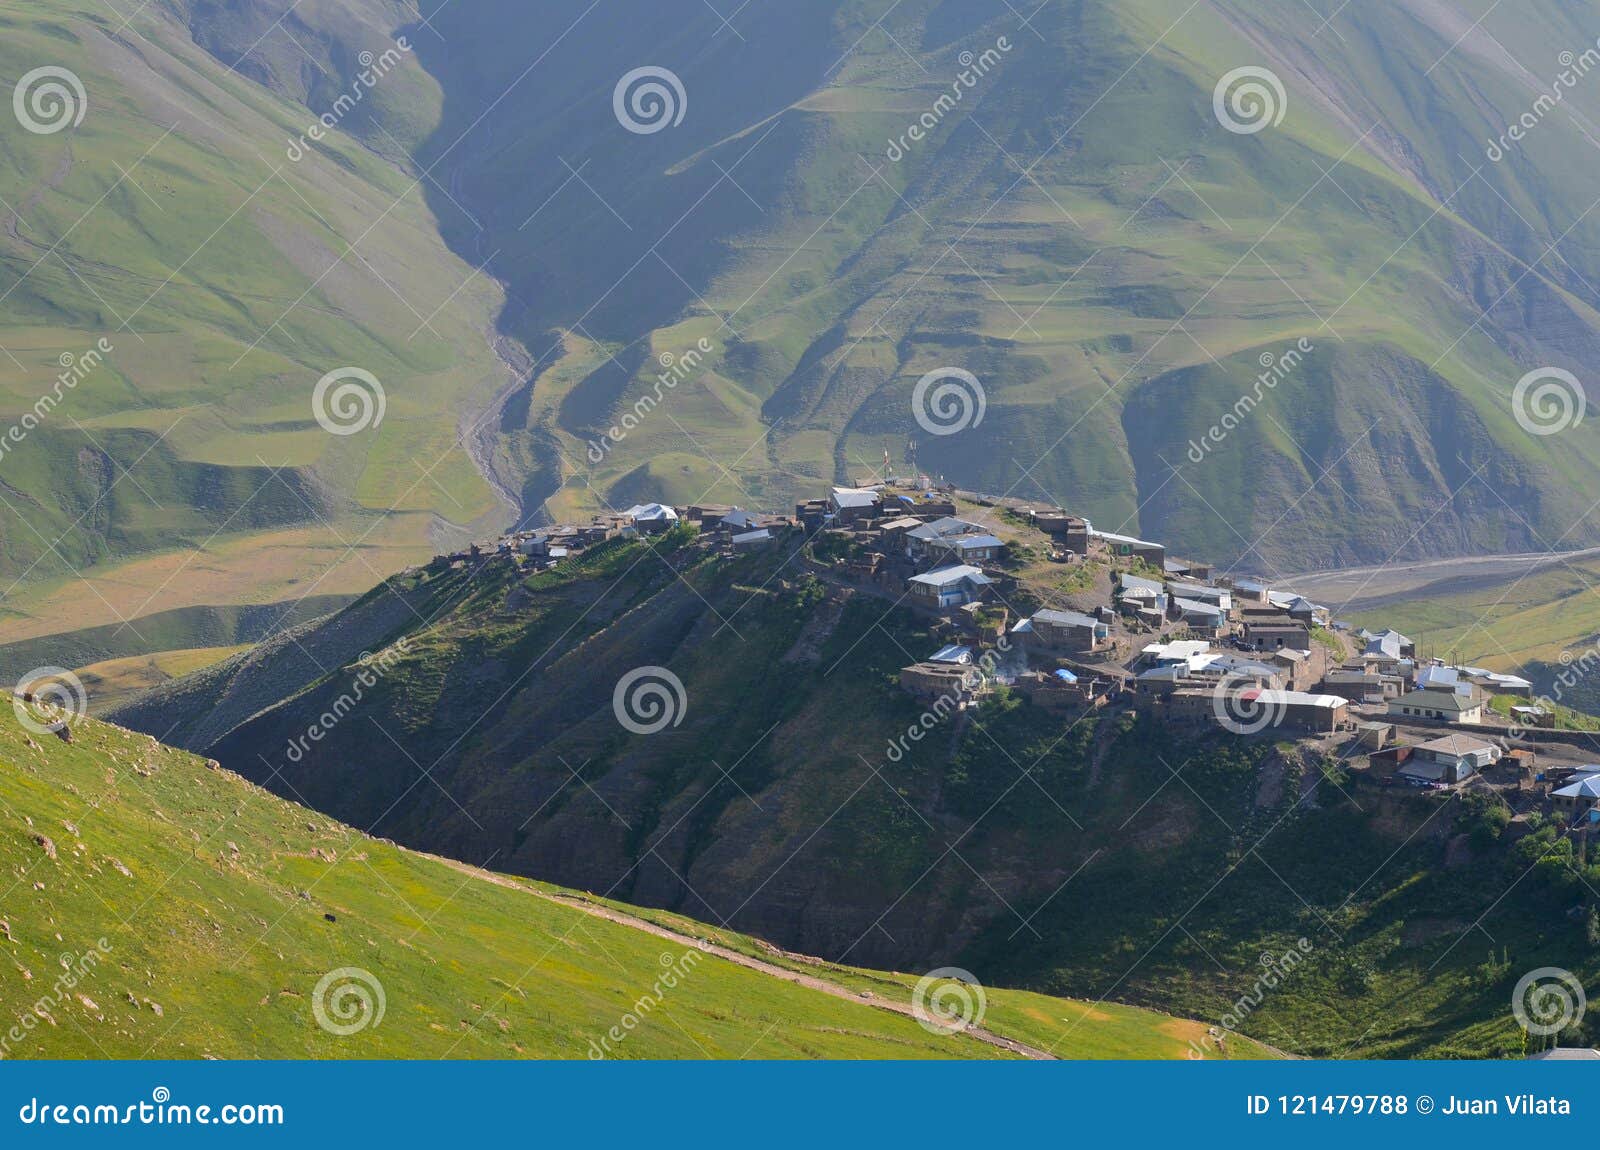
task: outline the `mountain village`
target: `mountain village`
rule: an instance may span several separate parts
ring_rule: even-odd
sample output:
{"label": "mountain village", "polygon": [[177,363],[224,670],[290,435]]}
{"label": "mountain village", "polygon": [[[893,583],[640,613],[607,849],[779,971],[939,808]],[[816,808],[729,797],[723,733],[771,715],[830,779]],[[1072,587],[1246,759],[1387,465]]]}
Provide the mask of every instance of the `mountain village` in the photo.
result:
{"label": "mountain village", "polygon": [[436,557],[434,567],[465,567],[493,555],[532,571],[549,569],[608,539],[650,537],[677,531],[702,549],[726,556],[773,550],[844,594],[865,593],[924,616],[939,645],[899,673],[903,689],[941,714],[963,711],[1004,687],[1069,720],[1090,710],[1119,707],[1176,727],[1299,741],[1329,756],[1363,784],[1440,791],[1490,785],[1572,818],[1600,824],[1600,767],[1584,757],[1593,736],[1558,728],[1558,713],[1526,679],[1432,656],[1404,634],[1355,628],[1292,589],[1174,557],[1159,543],[1100,529],[1063,509],[965,492],[921,478],[835,488],[784,516],[722,505],[639,505],[580,524],[556,525],[506,534],[493,545]]}

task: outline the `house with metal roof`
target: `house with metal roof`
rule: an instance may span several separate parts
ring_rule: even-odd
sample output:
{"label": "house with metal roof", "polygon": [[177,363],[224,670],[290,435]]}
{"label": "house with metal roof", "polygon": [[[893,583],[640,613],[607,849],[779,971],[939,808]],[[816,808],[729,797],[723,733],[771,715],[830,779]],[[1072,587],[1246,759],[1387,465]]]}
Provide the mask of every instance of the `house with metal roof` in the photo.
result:
{"label": "house with metal roof", "polygon": [[1369,635],[1363,656],[1381,660],[1397,661],[1415,657],[1415,646],[1413,641],[1393,629]]}
{"label": "house with metal roof", "polygon": [[1209,603],[1174,596],[1169,600],[1168,617],[1182,621],[1191,631],[1217,637],[1225,630],[1227,621],[1226,612],[1221,608]]}
{"label": "house with metal roof", "polygon": [[1552,792],[1551,796],[1553,803],[1562,808],[1579,812],[1588,810],[1600,801],[1600,774],[1585,774],[1565,786]]}
{"label": "house with metal roof", "polygon": [[991,534],[972,534],[943,537],[930,541],[925,545],[925,554],[936,562],[978,563],[997,559],[1005,547],[1003,541]]}
{"label": "house with metal roof", "polygon": [[1108,625],[1092,616],[1076,612],[1046,609],[1039,611],[1013,628],[1013,633],[1027,636],[1031,644],[1045,649],[1081,652],[1093,652],[1106,645],[1110,638]]}
{"label": "house with metal roof", "polygon": [[1388,702],[1388,713],[1392,718],[1401,719],[1411,718],[1456,723],[1476,724],[1482,721],[1484,708],[1481,700],[1451,691],[1426,689],[1412,691]]}
{"label": "house with metal roof", "polygon": [[1235,579],[1232,584],[1240,599],[1260,603],[1266,603],[1270,601],[1271,589],[1270,585],[1262,581],[1250,579]]}
{"label": "house with metal roof", "polygon": [[640,534],[661,534],[676,526],[679,518],[677,512],[671,507],[656,503],[634,505],[621,514]]}
{"label": "house with metal roof", "polygon": [[1121,573],[1118,578],[1118,594],[1124,596],[1132,594],[1147,594],[1152,597],[1165,595],[1166,589],[1164,583],[1126,573]]}
{"label": "house with metal roof", "polygon": [[882,502],[882,493],[873,489],[832,487],[828,503],[828,512],[836,522],[842,525],[862,519],[870,519],[877,515]]}
{"label": "house with metal roof", "polygon": [[1349,702],[1339,696],[1284,690],[1273,690],[1249,688],[1238,693],[1245,708],[1257,713],[1271,713],[1274,717],[1273,728],[1309,731],[1324,733],[1337,730],[1346,723],[1349,713]]}
{"label": "house with metal roof", "polygon": [[1229,589],[1200,584],[1173,581],[1167,584],[1168,593],[1179,598],[1202,601],[1220,608],[1225,613],[1233,610],[1234,602],[1233,593]]}
{"label": "house with metal roof", "polygon": [[1137,558],[1158,569],[1164,568],[1166,556],[1164,545],[1121,534],[1091,530],[1090,535],[1104,544],[1113,556]]}
{"label": "house with metal roof", "polygon": [[736,533],[742,533],[755,529],[761,517],[756,514],[740,508],[734,507],[720,517],[719,524]]}
{"label": "house with metal roof", "polygon": [[953,517],[945,516],[907,529],[904,534],[907,555],[914,558],[922,558],[931,555],[936,544],[947,538],[981,535],[985,533],[981,525]]}
{"label": "house with metal roof", "polygon": [[1503,756],[1502,748],[1492,743],[1466,734],[1453,734],[1415,746],[1410,760],[1395,773],[1416,782],[1450,784],[1458,783],[1488,768]]}
{"label": "house with metal roof", "polygon": [[733,535],[730,540],[730,544],[737,550],[756,550],[765,548],[773,542],[775,537],[770,529],[762,528]]}
{"label": "house with metal roof", "polygon": [[954,565],[913,576],[907,580],[908,596],[913,603],[942,610],[981,600],[992,582],[979,568],[969,565]]}
{"label": "house with metal roof", "polygon": [[1531,681],[1519,676],[1489,671],[1481,668],[1469,667],[1461,667],[1459,672],[1470,682],[1494,693],[1531,697],[1533,689]]}

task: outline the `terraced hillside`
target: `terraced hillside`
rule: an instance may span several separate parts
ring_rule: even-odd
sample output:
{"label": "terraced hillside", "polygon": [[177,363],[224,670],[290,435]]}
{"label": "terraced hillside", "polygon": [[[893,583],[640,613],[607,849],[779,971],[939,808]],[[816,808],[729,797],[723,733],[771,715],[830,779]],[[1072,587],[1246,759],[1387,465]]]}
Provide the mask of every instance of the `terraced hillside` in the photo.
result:
{"label": "terraced hillside", "polygon": [[[357,592],[445,540],[508,518],[661,497],[777,507],[825,479],[910,463],[977,488],[1059,503],[1187,550],[1268,569],[1591,543],[1599,537],[1582,495],[1599,481],[1594,420],[1539,437],[1513,417],[1513,387],[1534,368],[1584,369],[1596,353],[1600,89],[1588,83],[1593,3],[1331,2],[1324,16],[1265,0],[1048,0],[1030,14],[969,0],[812,0],[745,7],[727,21],[702,3],[554,0],[533,13],[519,0],[248,0],[138,5],[125,22],[98,3],[25,1],[6,9],[0,72],[69,67],[85,89],[83,120],[43,134],[2,119],[0,425],[18,423],[70,357],[112,345],[48,418],[0,460],[0,643],[108,626],[118,633],[78,662],[214,644],[200,635],[125,643],[145,614]],[[310,415],[310,392],[327,371],[370,370],[386,388],[386,418],[356,436],[327,435]],[[913,385],[932,368],[970,370],[986,392],[985,418],[955,436],[927,433],[912,416]],[[683,91],[661,126],[617,113],[617,82],[640,67],[668,68]],[[1260,124],[1216,112],[1218,81],[1240,68],[1268,69],[1282,88]],[[1194,446],[1302,340],[1308,348],[1218,445]],[[1583,75],[1549,99],[1567,59]]]}
{"label": "terraced hillside", "polygon": [[[1600,89],[1577,81],[1496,164],[1485,153],[1595,38],[1594,4],[1446,5],[1427,0],[1286,5],[1265,0],[1053,0],[1027,9],[952,0],[818,0],[748,7],[726,24],[705,6],[567,0],[548,6],[536,40],[557,47],[531,67],[529,45],[500,37],[521,7],[501,0],[480,5],[423,4],[441,38],[420,38],[419,53],[447,91],[442,129],[422,154],[452,157],[493,267],[513,289],[503,323],[535,356],[534,378],[505,410],[501,451],[528,473],[527,494],[563,510],[656,497],[776,506],[824,481],[908,462],[973,488],[1059,503],[1190,552],[1272,568],[1537,547],[1536,539],[1594,542],[1598,524],[1584,515],[1600,458],[1592,420],[1558,436],[1536,437],[1513,419],[1513,385],[1533,368],[1585,369],[1595,359],[1600,215],[1593,213]],[[912,419],[914,385],[928,370],[968,369],[987,393],[983,420],[954,435],[929,434]],[[641,64],[668,67],[684,89],[649,135],[624,130],[613,107],[614,80]],[[1239,67],[1270,70],[1282,88],[1258,123],[1237,109],[1229,131],[1213,107],[1218,81]],[[1196,460],[1191,447],[1252,391],[1264,402]],[[1313,349],[1264,391],[1254,380],[1303,340]],[[609,428],[666,392],[619,441]]]}
{"label": "terraced hillside", "polygon": [[[1327,1056],[1489,1056],[1521,1053],[1523,1037],[1506,1007],[1518,974],[1543,964],[1593,972],[1597,959],[1584,926],[1600,872],[1576,836],[1537,816],[1512,823],[1493,800],[1351,789],[1336,758],[1319,745],[1201,738],[1111,710],[1073,720],[1002,691],[969,716],[933,718],[898,687],[898,670],[945,642],[891,598],[845,587],[786,555],[707,556],[678,534],[650,543],[616,540],[539,575],[519,576],[508,559],[399,577],[334,617],[158,689],[115,714],[119,722],[168,738],[347,823],[412,846],[710,922],[826,959],[907,970],[959,964],[984,982],[1219,1021],[1248,992],[1258,998],[1241,1031],[1287,1051]],[[618,692],[643,669],[683,692],[658,696],[666,711],[619,710]],[[1267,995],[1252,991],[1267,955],[1310,954]]]}
{"label": "terraced hillside", "polygon": [[[859,1058],[987,1058],[1052,1046],[1064,1057],[1183,1057],[1205,1027],[1125,1007],[1087,1005],[991,988],[982,1027],[955,1033],[928,1031],[910,1015],[916,978],[818,964],[694,922],[664,917],[653,923],[575,894],[413,854],[276,798],[199,759],[102,722],[74,722],[72,744],[21,726],[9,707],[0,717],[0,1057],[12,1058],[386,1057]],[[1228,1056],[1261,1057],[1270,1052],[1236,1037]]]}
{"label": "terraced hillside", "polygon": [[[0,435],[0,644],[104,628],[77,661],[205,644],[203,634],[167,635],[159,618],[148,634],[139,620],[359,593],[380,577],[508,514],[457,439],[457,422],[491,403],[508,378],[488,338],[501,293],[445,245],[407,149],[436,122],[441,92],[422,66],[360,17],[381,14],[386,28],[400,10],[391,4],[306,4],[350,35],[366,34],[384,72],[349,121],[368,124],[372,140],[335,132],[312,153],[294,145],[315,121],[311,111],[252,80],[249,57],[223,62],[196,42],[195,29],[229,26],[245,5],[124,5],[130,20],[91,0],[22,1],[0,13],[0,75],[27,116],[0,115]],[[357,434],[330,434],[316,419],[315,388],[326,374],[353,367],[373,374],[385,401]],[[354,394],[328,393],[322,406],[335,428],[353,431],[365,418]],[[328,95],[336,70],[300,56],[314,92]],[[59,650],[20,669],[64,660]]]}

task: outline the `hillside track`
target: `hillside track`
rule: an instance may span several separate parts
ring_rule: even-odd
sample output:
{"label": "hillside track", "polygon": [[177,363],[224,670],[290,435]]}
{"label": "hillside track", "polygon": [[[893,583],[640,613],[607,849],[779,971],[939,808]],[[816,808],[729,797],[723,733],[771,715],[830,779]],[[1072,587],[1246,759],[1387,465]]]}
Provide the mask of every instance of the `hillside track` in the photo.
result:
{"label": "hillside track", "polygon": [[1511,578],[1566,563],[1600,557],[1600,547],[1562,552],[1537,552],[1468,556],[1414,562],[1324,570],[1284,576],[1280,582],[1308,595],[1315,595],[1339,610],[1370,608],[1400,597],[1411,597],[1421,588],[1439,586],[1442,590],[1463,591],[1478,585],[1495,585]]}
{"label": "hillside track", "polygon": [[[795,971],[583,899],[556,895],[533,888],[522,882],[445,857],[418,852],[409,852],[444,864],[475,878],[524,893],[623,926],[644,932],[685,947],[718,957],[748,969],[829,995],[923,1021],[911,1005],[876,997],[868,998],[844,986],[813,975]],[[1038,1048],[1021,1043],[980,1027],[951,1029],[952,1036],[966,1037],[1035,1060],[1057,1060],[1057,1056]]]}

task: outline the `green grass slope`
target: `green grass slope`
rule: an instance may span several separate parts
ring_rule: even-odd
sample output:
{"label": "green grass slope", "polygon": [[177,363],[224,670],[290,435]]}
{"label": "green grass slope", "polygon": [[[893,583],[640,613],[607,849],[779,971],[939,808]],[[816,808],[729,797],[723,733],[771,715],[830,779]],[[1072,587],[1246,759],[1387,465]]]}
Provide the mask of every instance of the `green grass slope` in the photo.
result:
{"label": "green grass slope", "polygon": [[[6,1058],[590,1057],[613,1025],[625,1035],[608,1052],[624,1058],[985,1058],[1007,1053],[968,1036],[931,1034],[912,1019],[754,970],[551,899],[574,896],[456,867],[370,839],[148,738],[89,719],[73,724],[73,744],[25,731],[8,709],[0,718],[0,1016]],[[1125,1008],[1104,1012],[1056,1050],[1067,1057],[1183,1057],[1195,1025]],[[356,967],[383,989],[383,1014],[353,1034],[337,1034],[318,1024],[316,988],[326,973]],[[1075,1018],[1085,1005],[991,990],[991,1023],[1030,1043],[1064,1036],[1052,1019]],[[878,1001],[910,1002],[912,982],[863,970],[829,970],[824,974],[852,992],[868,986]],[[752,940],[716,932],[712,941],[760,956]],[[671,924],[689,938],[706,938],[705,927],[682,921]],[[322,1000],[333,1023],[349,1022],[334,998]],[[1241,1043],[1234,1057],[1264,1053]]]}
{"label": "green grass slope", "polygon": [[[1467,15],[1431,0],[1338,5],[1329,23],[1268,0],[1051,0],[1028,14],[980,4],[812,1],[744,10],[733,23],[626,1],[591,19],[580,0],[552,4],[534,37],[561,45],[531,72],[525,43],[503,37],[521,8],[499,0],[474,6],[423,4],[441,39],[423,38],[419,54],[445,88],[442,124],[420,154],[448,159],[488,238],[448,231],[458,248],[487,242],[514,294],[503,321],[535,355],[534,381],[507,407],[500,450],[558,512],[650,496],[773,505],[878,466],[884,450],[971,487],[1066,504],[1180,547],[1269,567],[1530,546],[1581,519],[1600,457],[1592,421],[1551,439],[1529,435],[1511,417],[1512,385],[1533,367],[1583,368],[1596,355],[1600,230],[1589,192],[1600,174],[1595,93],[1580,84],[1503,163],[1488,163],[1484,146],[1531,105],[1561,49],[1579,50],[1593,37],[1574,6],[1549,1]],[[611,112],[612,83],[641,60],[672,68],[688,93],[683,123],[643,137],[622,129]],[[973,371],[988,393],[983,423],[949,437],[924,434],[911,419],[911,389],[923,372],[949,365]],[[1272,68],[1286,88],[1283,121],[1252,135],[1225,131],[1212,111],[1216,82],[1239,65]],[[1190,439],[1228,413],[1262,368],[1301,338],[1316,349],[1232,438],[1199,464],[1186,458]],[[623,442],[593,459],[586,450],[702,338],[714,349]],[[986,49],[993,54],[953,106],[938,101]],[[890,149],[920,117],[936,108],[926,139]],[[1593,540],[1597,523],[1581,521],[1570,538]],[[516,115],[478,119],[493,100]]]}
{"label": "green grass slope", "polygon": [[[8,92],[33,67],[68,68],[84,89],[81,123],[35,134],[9,112],[0,121],[0,430],[23,429],[0,459],[0,641],[17,642],[105,624],[128,636],[124,621],[191,607],[225,607],[352,592],[505,511],[455,436],[465,414],[487,406],[508,378],[487,340],[500,292],[445,246],[415,170],[397,143],[381,153],[345,132],[294,149],[315,116],[251,78],[247,39],[227,66],[197,43],[191,26],[222,27],[231,17],[215,5],[138,5],[126,22],[101,3],[23,1],[0,14],[0,69]],[[353,436],[331,436],[314,419],[313,388],[327,372],[358,366],[380,379],[388,407],[381,423]],[[438,87],[404,51],[360,106],[398,133],[425,134],[438,115]],[[345,85],[357,67],[354,47],[342,73],[302,54],[291,38],[307,26],[289,22],[251,36],[273,53],[293,51],[320,88]],[[350,20],[350,5],[306,5],[377,55],[395,45],[372,24]],[[67,356],[87,370],[33,426],[35,403],[53,392]]]}
{"label": "green grass slope", "polygon": [[[987,983],[1221,1021],[1262,974],[1262,958],[1308,944],[1311,957],[1250,1011],[1242,1033],[1298,1054],[1455,1057],[1518,1054],[1522,1039],[1507,1006],[1519,973],[1545,964],[1592,972],[1596,958],[1583,926],[1600,874],[1581,838],[1534,815],[1509,824],[1474,800],[1353,788],[1336,763],[1288,744],[1203,740],[1108,713],[1073,722],[1006,695],[914,742],[904,737],[925,711],[898,688],[897,671],[944,642],[888,599],[846,594],[767,555],[707,561],[669,535],[655,546],[617,541],[553,572],[521,579],[505,564],[395,579],[386,596],[415,606],[378,634],[380,593],[298,636],[323,666],[285,650],[272,660],[226,664],[163,687],[116,713],[118,721],[185,742],[266,785],[376,835],[751,934],[828,961],[911,971],[959,964]],[[625,731],[612,706],[622,676],[643,666],[666,667],[684,683],[682,723],[648,736]]]}
{"label": "green grass slope", "polygon": [[[1325,25],[1267,0],[1049,0],[1032,14],[949,0],[813,0],[745,8],[733,22],[636,0],[477,3],[259,0],[138,6],[126,22],[91,0],[23,1],[0,16],[0,75],[70,67],[88,96],[82,123],[42,136],[0,117],[0,426],[11,427],[50,386],[61,360],[108,340],[115,350],[0,462],[0,643],[28,641],[164,612],[355,592],[451,539],[499,520],[509,495],[556,515],[651,497],[775,506],[891,457],[984,489],[1072,505],[1099,521],[1265,568],[1595,540],[1581,493],[1599,482],[1594,420],[1544,439],[1512,418],[1511,387],[1532,367],[1584,368],[1598,353],[1600,221],[1586,192],[1600,179],[1595,93],[1578,86],[1498,163],[1484,149],[1554,81],[1538,65],[1589,40],[1580,9],[1548,0],[1470,20],[1434,0],[1343,4]],[[382,425],[354,437],[327,436],[310,416],[309,390],[326,372],[352,365],[383,380],[389,408]],[[913,383],[945,365],[975,372],[989,400],[984,422],[956,436],[926,435],[910,416]],[[644,60],[674,70],[688,93],[683,123],[651,135],[626,131],[612,111],[615,81]],[[1227,132],[1212,111],[1217,79],[1239,66],[1271,67],[1286,89],[1283,121],[1253,135]],[[1315,348],[1235,434],[1196,464],[1188,445],[1250,388],[1263,359],[1304,338]],[[607,451],[590,445],[704,341],[663,406]],[[403,36],[412,49],[368,88],[362,64]],[[890,146],[926,114],[938,122],[924,139]],[[318,142],[306,134],[319,115],[337,122]]]}

